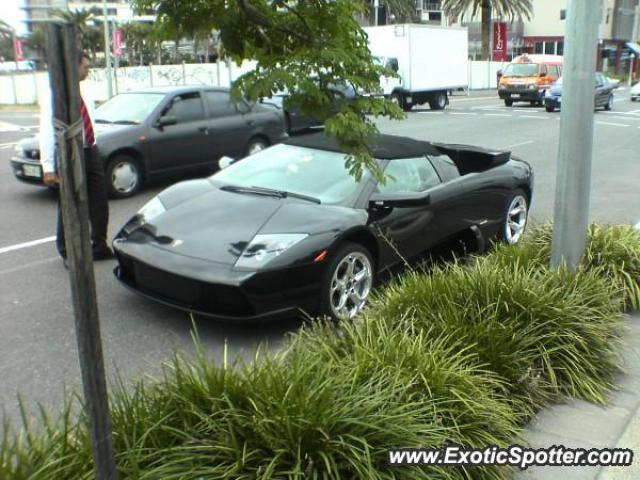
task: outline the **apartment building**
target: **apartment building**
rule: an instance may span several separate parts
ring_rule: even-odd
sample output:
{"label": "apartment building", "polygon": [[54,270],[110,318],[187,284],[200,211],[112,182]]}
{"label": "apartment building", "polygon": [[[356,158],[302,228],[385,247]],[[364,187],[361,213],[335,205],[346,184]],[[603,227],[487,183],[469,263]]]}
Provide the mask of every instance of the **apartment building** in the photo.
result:
{"label": "apartment building", "polygon": [[[100,0],[25,0],[25,5],[21,8],[25,9],[27,28],[29,32],[33,31],[34,25],[51,19],[55,10],[68,10],[73,11],[86,10],[94,8],[99,13],[94,17],[97,22],[103,22],[103,2]],[[150,11],[140,15],[136,13],[128,0],[107,0],[107,14],[110,20],[118,23],[141,22],[154,22],[156,17],[154,12]]]}

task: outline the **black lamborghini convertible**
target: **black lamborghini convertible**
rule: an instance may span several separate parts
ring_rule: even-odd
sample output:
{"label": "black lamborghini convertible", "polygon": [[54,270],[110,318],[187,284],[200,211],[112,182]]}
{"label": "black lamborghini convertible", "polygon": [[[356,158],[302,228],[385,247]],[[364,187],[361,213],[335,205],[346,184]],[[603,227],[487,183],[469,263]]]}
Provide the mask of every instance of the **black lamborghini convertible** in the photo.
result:
{"label": "black lamborghini convertible", "polygon": [[532,196],[533,169],[525,162],[514,158],[509,153],[462,145],[436,144],[382,134],[370,149],[389,179],[383,185],[367,174],[357,183],[345,167],[345,156],[338,144],[323,133],[294,138],[246,158],[206,179],[187,181],[171,186],[145,205],[118,233],[113,244],[119,262],[114,274],[125,285],[148,298],[192,312],[226,320],[260,320],[300,311],[343,319],[356,316],[363,308],[379,273],[463,233],[474,240],[476,249],[483,250],[490,239],[497,238],[516,244],[523,233]]}

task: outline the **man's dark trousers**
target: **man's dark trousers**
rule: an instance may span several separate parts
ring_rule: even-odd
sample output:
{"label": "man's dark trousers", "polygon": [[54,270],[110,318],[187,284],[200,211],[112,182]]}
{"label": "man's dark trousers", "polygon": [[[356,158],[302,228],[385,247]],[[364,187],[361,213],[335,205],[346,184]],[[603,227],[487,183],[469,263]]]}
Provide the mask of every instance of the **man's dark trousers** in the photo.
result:
{"label": "man's dark trousers", "polygon": [[[94,251],[106,249],[107,245],[107,232],[109,215],[107,193],[104,169],[103,163],[99,157],[96,146],[89,148],[84,148],[85,174],[87,178],[87,185],[89,216],[91,228],[92,247]],[[66,252],[61,208],[59,200],[56,246],[58,251],[63,258],[66,258]]]}

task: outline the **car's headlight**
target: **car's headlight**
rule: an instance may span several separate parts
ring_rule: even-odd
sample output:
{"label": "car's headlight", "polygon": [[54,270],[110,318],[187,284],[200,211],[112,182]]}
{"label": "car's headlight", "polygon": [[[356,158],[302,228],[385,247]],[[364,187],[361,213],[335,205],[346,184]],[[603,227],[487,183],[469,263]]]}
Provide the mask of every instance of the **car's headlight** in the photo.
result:
{"label": "car's headlight", "polygon": [[537,89],[537,85],[533,84],[531,84],[527,87],[532,90],[534,89]]}
{"label": "car's headlight", "polygon": [[145,222],[149,221],[166,211],[166,209],[163,204],[161,200],[156,196],[142,207],[138,212],[138,216],[139,214]]}
{"label": "car's headlight", "polygon": [[236,262],[234,266],[246,268],[259,268],[278,256],[285,251],[306,238],[309,234],[257,234],[244,250]]}
{"label": "car's headlight", "polygon": [[508,87],[504,84],[500,84],[499,87],[499,89],[503,90],[507,88]]}

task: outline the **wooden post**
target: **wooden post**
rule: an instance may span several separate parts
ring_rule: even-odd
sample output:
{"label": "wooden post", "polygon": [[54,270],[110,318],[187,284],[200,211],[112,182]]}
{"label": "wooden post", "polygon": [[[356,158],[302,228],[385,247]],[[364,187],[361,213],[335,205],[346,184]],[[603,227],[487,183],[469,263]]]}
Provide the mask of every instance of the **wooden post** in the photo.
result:
{"label": "wooden post", "polygon": [[[76,332],[84,395],[84,406],[90,425],[94,462],[95,478],[99,480],[113,480],[117,479],[101,341],[89,225],[85,168],[83,156],[82,127],[74,137],[57,143],[58,174],[61,184],[61,205],[64,228]],[[47,52],[54,115],[57,120],[71,126],[80,118],[78,67],[79,61],[74,26],[50,23],[48,27]]]}

